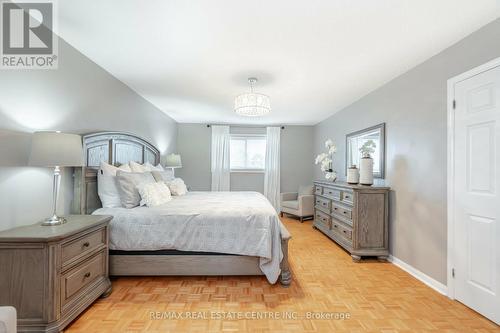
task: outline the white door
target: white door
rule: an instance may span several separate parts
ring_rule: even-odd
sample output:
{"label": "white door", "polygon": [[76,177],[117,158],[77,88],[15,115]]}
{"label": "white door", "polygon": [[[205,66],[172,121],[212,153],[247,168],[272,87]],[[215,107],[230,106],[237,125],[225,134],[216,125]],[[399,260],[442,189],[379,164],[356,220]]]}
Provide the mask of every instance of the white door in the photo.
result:
{"label": "white door", "polygon": [[496,67],[456,83],[454,87],[456,104],[455,108],[454,165],[455,170],[454,189],[454,246],[455,298],[500,325],[500,182],[500,67]]}

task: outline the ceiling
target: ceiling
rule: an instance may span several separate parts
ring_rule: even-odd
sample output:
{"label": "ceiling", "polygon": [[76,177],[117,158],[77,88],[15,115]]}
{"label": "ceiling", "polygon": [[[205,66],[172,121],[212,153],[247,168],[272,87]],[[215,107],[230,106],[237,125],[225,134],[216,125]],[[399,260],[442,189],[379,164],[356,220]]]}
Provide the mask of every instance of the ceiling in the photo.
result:
{"label": "ceiling", "polygon": [[[499,16],[498,0],[307,0],[253,0],[147,0],[65,0],[59,2],[59,35],[85,55],[180,123],[315,124],[451,45]],[[255,91],[270,95],[272,112],[262,118],[249,118],[236,115],[233,110],[233,101],[235,96],[248,90],[247,77],[259,78]]]}

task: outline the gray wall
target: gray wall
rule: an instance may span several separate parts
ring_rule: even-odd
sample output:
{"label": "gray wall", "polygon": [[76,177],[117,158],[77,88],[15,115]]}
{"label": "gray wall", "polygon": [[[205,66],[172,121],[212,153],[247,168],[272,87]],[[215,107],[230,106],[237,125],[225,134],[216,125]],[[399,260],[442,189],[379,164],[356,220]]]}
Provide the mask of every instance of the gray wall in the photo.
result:
{"label": "gray wall", "polygon": [[[345,152],[345,134],[380,123],[385,122],[387,143],[386,158],[386,183],[392,187],[390,219],[390,247],[393,255],[442,283],[446,283],[447,242],[446,201],[446,148],[447,80],[452,77],[500,56],[500,20],[496,20],[463,40],[371,93],[317,125],[314,132],[315,152],[319,153],[326,138],[332,138],[340,148],[336,156],[335,167],[340,175],[344,175]],[[315,167],[315,178],[322,177],[319,169]]]}
{"label": "gray wall", "polygon": [[[183,168],[176,170],[176,175],[184,179],[193,190],[210,190],[211,186],[210,160],[211,140],[211,129],[202,124],[178,124],[177,149],[182,158]],[[281,172],[281,192],[296,191],[299,185],[312,184],[313,172],[311,165],[313,158],[313,126],[286,126],[281,133],[281,150],[280,154]],[[264,173],[243,173],[231,173],[231,191],[257,191],[263,193],[264,187]],[[231,133],[241,133],[260,134],[265,133],[265,128],[245,127],[231,127]]]}
{"label": "gray wall", "polygon": [[[34,223],[50,214],[52,186],[51,170],[27,167],[32,132],[38,130],[58,130],[80,134],[104,130],[126,131],[142,137],[151,142],[160,149],[162,155],[175,150],[177,133],[176,124],[173,120],[121,82],[60,39],[59,44],[59,70],[2,70],[0,76],[0,230],[18,225]],[[68,212],[72,197],[71,193],[72,181],[70,170],[63,170],[62,190],[60,204],[61,212]]]}

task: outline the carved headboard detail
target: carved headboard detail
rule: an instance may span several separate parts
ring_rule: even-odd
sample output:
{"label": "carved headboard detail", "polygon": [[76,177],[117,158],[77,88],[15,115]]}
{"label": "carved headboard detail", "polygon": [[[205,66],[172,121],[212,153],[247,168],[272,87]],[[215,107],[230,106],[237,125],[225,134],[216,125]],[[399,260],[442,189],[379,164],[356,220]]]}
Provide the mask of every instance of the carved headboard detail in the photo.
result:
{"label": "carved headboard detail", "polygon": [[156,166],[160,161],[160,152],[155,146],[143,139],[134,135],[121,132],[99,132],[88,134],[83,136],[83,145],[85,166],[81,168],[75,168],[74,181],[74,198],[72,208],[72,213],[79,214],[90,214],[95,210],[102,206],[97,193],[97,174],[99,167],[101,161],[117,166],[133,161],[140,163],[148,162]]}

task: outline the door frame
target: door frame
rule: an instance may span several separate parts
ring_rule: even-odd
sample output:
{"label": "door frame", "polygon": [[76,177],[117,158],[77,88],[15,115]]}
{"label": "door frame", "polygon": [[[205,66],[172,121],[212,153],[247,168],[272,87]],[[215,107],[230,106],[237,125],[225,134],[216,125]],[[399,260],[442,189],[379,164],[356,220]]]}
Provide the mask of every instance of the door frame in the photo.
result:
{"label": "door frame", "polygon": [[452,271],[455,265],[455,259],[453,256],[455,245],[454,239],[455,223],[454,208],[455,210],[455,200],[454,195],[455,185],[453,182],[455,174],[454,160],[455,154],[454,150],[455,126],[455,111],[454,107],[455,93],[454,88],[456,84],[467,79],[492,69],[500,66],[500,57],[499,57],[454,77],[450,78],[447,82],[447,170],[447,296],[452,299],[455,299],[455,287],[454,278],[452,275]]}

